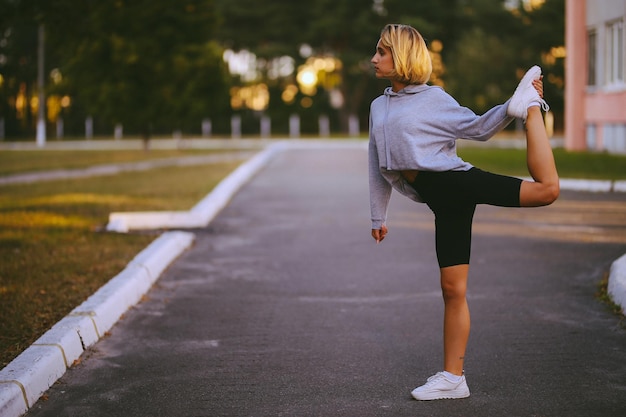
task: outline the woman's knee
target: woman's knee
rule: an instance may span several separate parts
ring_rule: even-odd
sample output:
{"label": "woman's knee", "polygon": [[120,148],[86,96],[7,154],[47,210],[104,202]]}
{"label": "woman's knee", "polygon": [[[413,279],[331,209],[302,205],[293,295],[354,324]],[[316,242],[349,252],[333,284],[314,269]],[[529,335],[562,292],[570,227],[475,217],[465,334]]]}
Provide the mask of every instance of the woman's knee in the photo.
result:
{"label": "woman's knee", "polygon": [[466,296],[466,291],[465,287],[458,285],[450,284],[446,284],[442,283],[442,292],[443,298],[445,303],[452,302],[456,302],[464,300]]}
{"label": "woman's knee", "polygon": [[443,268],[441,270],[441,285],[442,293],[445,303],[465,300],[467,285],[467,280],[469,265],[464,264]]}

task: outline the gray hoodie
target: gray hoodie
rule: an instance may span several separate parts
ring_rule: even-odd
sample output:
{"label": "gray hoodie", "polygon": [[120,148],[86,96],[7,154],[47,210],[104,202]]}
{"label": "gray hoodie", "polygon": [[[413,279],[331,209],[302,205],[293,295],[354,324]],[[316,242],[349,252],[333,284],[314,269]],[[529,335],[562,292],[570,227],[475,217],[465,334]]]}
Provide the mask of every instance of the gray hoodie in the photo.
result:
{"label": "gray hoodie", "polygon": [[372,102],[370,110],[369,171],[370,198],[372,229],[380,229],[385,222],[392,188],[418,202],[423,201],[398,171],[407,170],[438,171],[464,171],[473,168],[471,164],[462,160],[456,153],[456,139],[460,138],[481,141],[486,141],[509,124],[514,119],[506,114],[508,102],[494,107],[481,116],[476,115],[471,109],[460,106],[456,100],[439,87],[423,85],[410,85],[396,93],[389,86],[383,94]]}

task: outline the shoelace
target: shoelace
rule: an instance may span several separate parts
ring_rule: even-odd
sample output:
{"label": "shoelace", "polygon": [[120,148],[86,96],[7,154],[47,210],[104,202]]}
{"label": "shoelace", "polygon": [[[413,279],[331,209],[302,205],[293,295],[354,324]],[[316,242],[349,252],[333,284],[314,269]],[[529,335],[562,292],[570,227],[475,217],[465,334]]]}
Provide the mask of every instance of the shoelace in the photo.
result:
{"label": "shoelace", "polygon": [[438,382],[441,379],[445,379],[445,377],[442,372],[438,372],[427,379],[425,386],[429,386],[434,384]]}
{"label": "shoelace", "polygon": [[539,103],[544,112],[547,112],[550,108],[546,101],[544,99],[540,98]]}

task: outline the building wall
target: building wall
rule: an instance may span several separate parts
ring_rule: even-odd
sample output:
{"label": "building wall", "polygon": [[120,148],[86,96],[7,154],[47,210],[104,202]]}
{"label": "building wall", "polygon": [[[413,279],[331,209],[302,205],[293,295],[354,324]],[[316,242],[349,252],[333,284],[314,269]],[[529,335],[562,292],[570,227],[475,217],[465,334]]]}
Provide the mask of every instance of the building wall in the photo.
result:
{"label": "building wall", "polygon": [[[566,67],[566,148],[572,150],[593,150],[626,153],[626,0],[566,0],[566,46],[567,50]],[[621,49],[619,63],[615,62],[615,48]],[[614,41],[612,50],[609,46],[609,38]]]}

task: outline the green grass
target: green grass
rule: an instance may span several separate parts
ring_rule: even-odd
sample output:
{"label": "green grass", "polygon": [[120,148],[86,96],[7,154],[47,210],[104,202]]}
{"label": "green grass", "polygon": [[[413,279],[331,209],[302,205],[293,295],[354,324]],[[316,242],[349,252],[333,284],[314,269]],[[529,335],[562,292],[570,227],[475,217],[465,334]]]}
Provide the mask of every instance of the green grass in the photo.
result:
{"label": "green grass", "polygon": [[180,157],[217,152],[213,150],[152,150],[148,152],[141,150],[50,150],[15,151],[0,151],[0,175],[6,175],[47,170],[64,169],[78,169],[103,164],[124,163],[165,158]]}
{"label": "green grass", "polygon": [[[626,180],[626,155],[614,155],[603,153],[568,152],[562,149],[554,149],[554,156],[560,178],[619,180]],[[526,165],[526,151],[522,149],[499,149],[475,146],[459,149],[459,155],[465,160],[482,169],[507,175],[528,176]]]}
{"label": "green grass", "polygon": [[207,194],[223,178],[236,167],[238,163],[221,163],[210,165],[178,168],[174,167],[102,177],[6,186],[0,187],[0,367],[3,367],[53,325],[124,268],[129,261],[155,238],[154,234],[131,234],[125,235],[102,232],[110,212],[119,211],[189,209]]}

